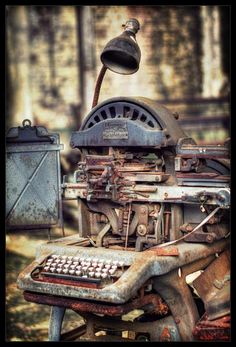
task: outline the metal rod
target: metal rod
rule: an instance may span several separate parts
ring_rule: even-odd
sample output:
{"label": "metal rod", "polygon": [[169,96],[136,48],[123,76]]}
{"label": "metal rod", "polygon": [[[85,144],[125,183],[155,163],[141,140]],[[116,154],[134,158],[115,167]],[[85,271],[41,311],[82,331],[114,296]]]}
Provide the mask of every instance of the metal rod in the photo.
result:
{"label": "metal rod", "polygon": [[92,105],[92,109],[93,108],[97,105],[99,97],[101,85],[106,71],[108,69],[103,65],[101,69],[98,77],[96,82],[94,94]]}
{"label": "metal rod", "polygon": [[131,205],[132,205],[130,202],[128,215],[127,226],[126,233],[125,246],[125,250],[127,249],[128,241],[129,224],[130,222],[131,209]]}

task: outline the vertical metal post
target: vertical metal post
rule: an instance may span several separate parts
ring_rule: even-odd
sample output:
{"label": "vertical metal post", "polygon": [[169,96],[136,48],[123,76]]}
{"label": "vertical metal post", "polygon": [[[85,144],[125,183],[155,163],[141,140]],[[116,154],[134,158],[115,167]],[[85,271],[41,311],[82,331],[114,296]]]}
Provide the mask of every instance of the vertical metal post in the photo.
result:
{"label": "vertical metal post", "polygon": [[65,312],[65,308],[64,307],[52,306],[51,311],[49,323],[48,338],[49,341],[60,341],[61,331],[62,324]]}

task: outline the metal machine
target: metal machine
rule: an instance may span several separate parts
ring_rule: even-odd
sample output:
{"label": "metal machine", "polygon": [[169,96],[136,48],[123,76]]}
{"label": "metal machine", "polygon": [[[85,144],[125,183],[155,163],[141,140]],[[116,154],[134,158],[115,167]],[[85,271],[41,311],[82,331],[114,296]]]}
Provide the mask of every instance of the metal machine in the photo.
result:
{"label": "metal machine", "polygon": [[[58,138],[29,124],[9,130],[7,144],[9,168],[16,162],[14,155],[18,155],[17,163],[33,169],[27,170],[28,176],[15,196],[9,188],[9,202],[8,216],[9,226],[22,224],[22,212],[26,207],[26,201],[35,200],[34,212],[45,219],[45,213],[50,216],[47,227],[61,221],[61,199],[75,199],[78,203],[78,234],[47,242],[37,249],[36,259],[18,277],[18,287],[23,290],[25,300],[52,306],[49,327],[49,341],[66,340],[125,340],[165,341],[230,340],[230,257],[229,253],[230,165],[229,142],[222,146],[200,146],[185,135],[176,118],[167,108],[146,98],[115,97],[97,104],[100,89],[96,89],[92,110],[84,120],[79,130],[72,133],[70,146],[81,153],[81,159],[75,172],[73,183],[64,180],[60,188],[58,182],[59,162],[55,160],[50,176],[55,178],[54,184],[45,182],[45,175],[39,175],[48,154],[60,149]],[[140,25],[133,19],[126,23],[124,34],[109,43],[102,54],[103,68],[98,84],[102,81],[106,68],[119,73],[134,73],[138,68],[141,55],[134,37]],[[84,318],[85,324],[69,332],[61,333],[63,318],[66,309],[71,309]],[[133,310],[138,310],[139,314],[130,322],[123,318]],[[31,153],[39,153],[44,150],[33,164]],[[16,185],[13,177],[8,183],[9,187]],[[48,195],[42,192],[48,183]],[[42,180],[41,188],[33,182]],[[31,213],[27,212],[24,217],[30,219]],[[33,224],[24,219],[24,225]],[[119,53],[122,49],[126,51],[126,55]],[[44,207],[40,213],[40,204]]]}

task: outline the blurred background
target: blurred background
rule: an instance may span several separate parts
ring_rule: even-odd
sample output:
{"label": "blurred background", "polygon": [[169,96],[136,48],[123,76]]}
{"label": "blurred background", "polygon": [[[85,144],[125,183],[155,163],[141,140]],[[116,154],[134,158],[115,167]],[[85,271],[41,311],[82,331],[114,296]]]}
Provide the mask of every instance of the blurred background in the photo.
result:
{"label": "blurred background", "polygon": [[[198,143],[222,144],[230,135],[230,107],[229,103],[230,85],[230,6],[35,6],[6,6],[6,130],[13,126],[19,126],[25,118],[31,119],[33,125],[45,126],[51,132],[58,132],[64,147],[61,156],[62,175],[73,171],[79,158],[78,151],[71,151],[69,144],[71,132],[79,128],[82,121],[91,108],[96,79],[101,68],[100,54],[108,41],[122,32],[122,26],[128,18],[138,18],[141,28],[136,37],[142,54],[140,68],[135,74],[124,76],[107,71],[101,89],[99,101],[118,96],[143,96],[157,101],[179,115],[179,121],[186,134],[194,138]],[[11,341],[47,341],[47,330],[49,314],[49,307],[25,302],[15,283],[18,273],[33,260],[36,247],[47,239],[47,231],[30,232],[7,232],[6,239],[6,306],[7,311],[6,340]],[[66,230],[66,235],[76,232],[77,225],[76,214],[76,206],[69,202],[63,205]],[[69,313],[67,325],[73,325],[73,313]],[[59,229],[54,235],[61,236]]]}

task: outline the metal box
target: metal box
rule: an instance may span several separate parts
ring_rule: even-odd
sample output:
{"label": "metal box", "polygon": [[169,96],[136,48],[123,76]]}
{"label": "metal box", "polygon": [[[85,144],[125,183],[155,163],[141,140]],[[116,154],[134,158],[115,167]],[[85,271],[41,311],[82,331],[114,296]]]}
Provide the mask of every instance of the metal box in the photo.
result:
{"label": "metal box", "polygon": [[45,127],[37,126],[31,126],[30,120],[23,120],[23,127],[13,127],[8,131],[6,139],[6,225],[7,229],[34,229],[49,228],[62,225],[62,206],[60,180],[60,162],[59,151],[63,148],[60,144],[59,134],[53,133],[50,135]]}

